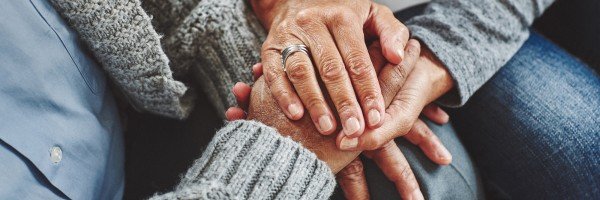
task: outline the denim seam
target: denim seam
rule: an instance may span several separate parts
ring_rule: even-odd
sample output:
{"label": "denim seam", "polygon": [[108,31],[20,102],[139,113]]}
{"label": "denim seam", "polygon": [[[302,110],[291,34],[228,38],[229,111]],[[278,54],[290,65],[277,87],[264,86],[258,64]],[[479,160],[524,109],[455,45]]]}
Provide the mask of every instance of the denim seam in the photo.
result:
{"label": "denim seam", "polygon": [[466,184],[471,192],[471,193],[473,197],[477,197],[477,196],[474,189],[471,186],[464,175],[455,165],[451,163],[449,166],[453,169],[459,174],[461,178]]}

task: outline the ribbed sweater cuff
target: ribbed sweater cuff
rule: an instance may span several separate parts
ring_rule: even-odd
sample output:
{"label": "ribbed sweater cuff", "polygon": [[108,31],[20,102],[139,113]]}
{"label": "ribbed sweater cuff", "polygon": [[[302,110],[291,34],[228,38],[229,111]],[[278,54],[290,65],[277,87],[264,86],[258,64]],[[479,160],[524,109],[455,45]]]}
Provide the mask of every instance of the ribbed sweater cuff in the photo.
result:
{"label": "ribbed sweater cuff", "polygon": [[280,136],[276,130],[261,123],[253,121],[238,120],[229,123],[218,132],[203,154],[188,171],[175,191],[159,196],[152,197],[158,199],[185,198],[216,199],[271,199],[275,198],[288,199],[328,199],[335,187],[335,178],[329,167],[314,154],[289,138]]}

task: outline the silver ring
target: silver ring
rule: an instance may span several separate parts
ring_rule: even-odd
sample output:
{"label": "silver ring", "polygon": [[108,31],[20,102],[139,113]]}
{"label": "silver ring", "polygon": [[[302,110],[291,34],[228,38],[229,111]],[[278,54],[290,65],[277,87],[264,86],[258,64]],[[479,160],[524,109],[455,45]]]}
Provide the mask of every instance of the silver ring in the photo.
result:
{"label": "silver ring", "polygon": [[307,55],[309,55],[308,48],[307,46],[300,44],[296,45],[292,45],[288,46],[282,50],[282,63],[283,71],[286,72],[286,61],[289,56],[296,52],[302,52],[306,54]]}

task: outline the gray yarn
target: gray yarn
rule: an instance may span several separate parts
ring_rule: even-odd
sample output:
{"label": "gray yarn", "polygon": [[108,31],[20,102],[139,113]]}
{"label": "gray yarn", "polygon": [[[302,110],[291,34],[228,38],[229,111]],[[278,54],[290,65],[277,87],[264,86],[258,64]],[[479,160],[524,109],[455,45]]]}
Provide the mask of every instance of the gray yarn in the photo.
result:
{"label": "gray yarn", "polygon": [[[138,0],[51,0],[57,9],[88,45],[107,73],[134,106],[149,112],[175,118],[185,118],[192,109],[196,80],[217,110],[222,111],[236,102],[229,90],[236,81],[251,82],[250,66],[259,60],[259,51],[265,36],[262,28],[243,0],[144,0],[143,4]],[[201,158],[192,166],[174,191],[152,197],[157,199],[327,199],[333,190],[335,180],[329,168],[311,152],[292,140],[281,136],[273,129],[256,122],[238,121],[229,124],[219,131]],[[456,91],[444,97],[442,102],[450,106],[462,105],[484,83],[516,52],[528,36],[528,27],[552,1],[548,0],[499,1],[487,0],[433,0],[423,16],[417,17],[407,23],[414,36],[422,40],[446,66],[456,81]],[[156,18],[151,18],[147,11]]]}
{"label": "gray yarn", "polygon": [[287,137],[282,137],[272,128],[258,122],[241,120],[229,123],[218,132],[203,154],[186,173],[174,191],[152,197],[151,199],[327,199],[333,191],[335,186],[334,176],[327,165],[318,159],[315,154],[304,148],[298,143]]}
{"label": "gray yarn", "polygon": [[[225,109],[236,104],[230,90],[236,81],[252,82],[250,66],[258,62],[260,57],[260,48],[265,36],[264,30],[243,0],[182,0],[178,1],[144,0],[142,5],[155,16],[154,20],[147,14],[139,0],[51,0],[57,9],[88,45],[105,70],[134,107],[141,111],[146,111],[164,116],[182,119],[186,117],[191,111],[195,95],[192,89],[198,84],[222,116]],[[162,36],[158,34],[157,30],[161,31]]]}
{"label": "gray yarn", "polygon": [[523,44],[529,35],[529,27],[554,0],[432,0],[423,14],[409,20],[407,24],[413,36],[421,40],[447,68],[455,80],[455,90],[442,97],[438,102],[446,106],[455,107],[464,105],[471,96],[503,66],[508,62]]}
{"label": "gray yarn", "polygon": [[[220,110],[236,102],[229,92],[235,81],[251,81],[250,65],[258,61],[260,47],[264,34],[260,25],[243,2],[234,0],[228,1],[206,0],[171,1],[151,0],[144,1],[144,5],[149,12],[155,12],[155,26],[164,32],[162,47],[160,37],[154,29],[151,20],[137,0],[52,0],[56,7],[89,46],[109,75],[133,104],[154,113],[177,118],[185,118],[191,109],[193,95],[187,88],[194,85],[191,79],[200,80],[202,88],[211,98],[212,103]],[[203,154],[188,171],[174,191],[161,195],[155,195],[153,199],[326,199],[331,195],[335,186],[334,176],[329,167],[311,152],[289,138],[284,138],[273,129],[257,122],[247,121],[231,122],[219,131]],[[174,61],[170,64],[166,54]],[[200,74],[195,77],[188,74]]]}

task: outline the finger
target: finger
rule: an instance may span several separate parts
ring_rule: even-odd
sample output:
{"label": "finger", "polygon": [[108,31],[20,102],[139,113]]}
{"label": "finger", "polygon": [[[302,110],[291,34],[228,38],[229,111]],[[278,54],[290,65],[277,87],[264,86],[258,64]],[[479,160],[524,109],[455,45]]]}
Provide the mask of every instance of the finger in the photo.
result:
{"label": "finger", "polygon": [[394,183],[402,199],[424,199],[423,195],[420,189],[415,176],[408,162],[394,141],[390,141],[381,148],[373,151],[365,152],[369,157],[373,159],[388,179]]}
{"label": "finger", "polygon": [[405,59],[399,64],[387,64],[381,71],[379,75],[379,82],[384,98],[386,106],[390,104],[392,100],[400,90],[404,84],[408,76],[413,70],[415,65],[419,58],[420,50],[420,45],[417,40],[411,39],[407,44],[405,50]]}
{"label": "finger", "polygon": [[452,160],[452,156],[439,139],[423,121],[419,119],[414,123],[412,128],[404,137],[413,144],[418,146],[425,154],[429,159],[436,163],[441,165],[445,165],[450,164]]}
{"label": "finger", "polygon": [[337,111],[341,124],[343,128],[342,133],[351,137],[358,137],[364,130],[365,125],[363,116],[348,74],[345,69],[344,64],[339,52],[326,27],[322,27],[310,31],[316,34],[311,34],[311,39],[307,40],[311,55],[317,67],[320,76]]}
{"label": "finger", "polygon": [[247,118],[246,117],[245,111],[240,108],[236,107],[230,107],[226,112],[225,114],[228,121],[233,121],[243,119]]}
{"label": "finger", "polygon": [[345,198],[351,200],[367,200],[370,198],[367,186],[366,177],[365,177],[363,164],[358,156],[348,165],[337,174],[337,179],[340,186],[344,193]]}
{"label": "finger", "polygon": [[[402,97],[411,97],[410,92],[419,92],[423,93],[425,91],[415,91],[409,88],[403,88],[404,83],[407,78],[408,74],[412,72],[419,56],[420,46],[416,40],[412,40],[407,44],[406,51],[406,57],[401,64],[397,65],[388,64],[383,68],[379,74],[379,79],[386,106],[390,105],[397,95],[402,95]],[[377,132],[369,130],[358,139],[354,139],[347,137],[338,137],[337,140],[338,147],[343,150],[373,150],[378,148],[382,145],[396,137],[404,135],[411,128],[405,123],[410,123],[399,119],[395,119],[397,122],[387,123],[387,127],[383,129],[380,127]],[[409,117],[412,112],[406,112],[401,116]],[[401,98],[397,100],[397,104],[402,104],[403,99]],[[386,118],[388,118],[390,112],[386,109]],[[402,90],[406,91],[401,94]],[[387,132],[383,131],[385,130],[390,130]],[[397,115],[397,112],[392,113]],[[406,109],[412,111],[414,110]]]}
{"label": "finger", "polygon": [[383,56],[380,43],[377,39],[377,41],[374,41],[370,46],[369,44],[368,50],[370,58],[373,64],[373,66],[377,74],[379,74],[382,68],[387,64],[387,60]]}
{"label": "finger", "polygon": [[442,124],[448,123],[449,119],[449,115],[441,108],[437,105],[433,103],[431,103],[424,107],[424,108],[422,112],[423,115],[432,121],[436,123],[441,125]]}
{"label": "finger", "polygon": [[339,17],[332,18],[329,24],[329,28],[332,34],[338,49],[342,57],[351,80],[355,92],[359,100],[362,110],[363,115],[369,128],[377,128],[381,126],[385,116],[384,114],[385,110],[384,103],[377,77],[377,74],[370,59],[369,53],[365,44],[365,40],[361,24],[357,23],[358,17],[352,13],[348,13],[343,16]]}
{"label": "finger", "polygon": [[248,108],[251,91],[251,87],[248,85],[244,83],[240,82],[237,82],[233,87],[232,91],[235,97],[239,107],[245,110]]}
{"label": "finger", "polygon": [[262,63],[258,63],[254,65],[253,64],[252,69],[254,81],[256,81],[259,77],[263,75],[263,67]]}
{"label": "finger", "polygon": [[[278,50],[270,49],[263,49],[261,55],[263,62],[263,68],[265,75],[265,81],[278,105],[289,119],[296,120],[300,119],[304,113],[304,109],[300,100],[293,88],[287,77],[283,71],[281,60],[281,56]],[[268,45],[266,41],[264,45]]]}
{"label": "finger", "polygon": [[383,55],[390,63],[399,64],[404,58],[404,49],[410,35],[408,28],[397,19],[395,17],[390,9],[379,4],[373,3],[370,18],[366,21],[367,26],[366,30],[367,34],[376,36],[379,38],[383,48]]}
{"label": "finger", "polygon": [[[389,119],[383,126],[377,129],[365,132],[357,141],[349,144],[356,144],[356,148],[348,148],[343,150],[373,150],[378,148],[395,138],[403,136],[409,132],[425,105],[432,101],[431,93],[434,89],[428,80],[430,78],[427,70],[423,68],[416,68],[408,77],[405,84],[402,87],[386,110],[386,118]],[[338,138],[343,139],[337,143],[342,144],[344,138]]]}
{"label": "finger", "polygon": [[324,97],[319,85],[313,65],[308,55],[302,52],[295,52],[288,57],[285,63],[286,74],[293,85],[304,105],[307,108],[313,122],[319,131],[321,133],[327,135],[333,133],[335,130],[336,125],[335,118]]}

